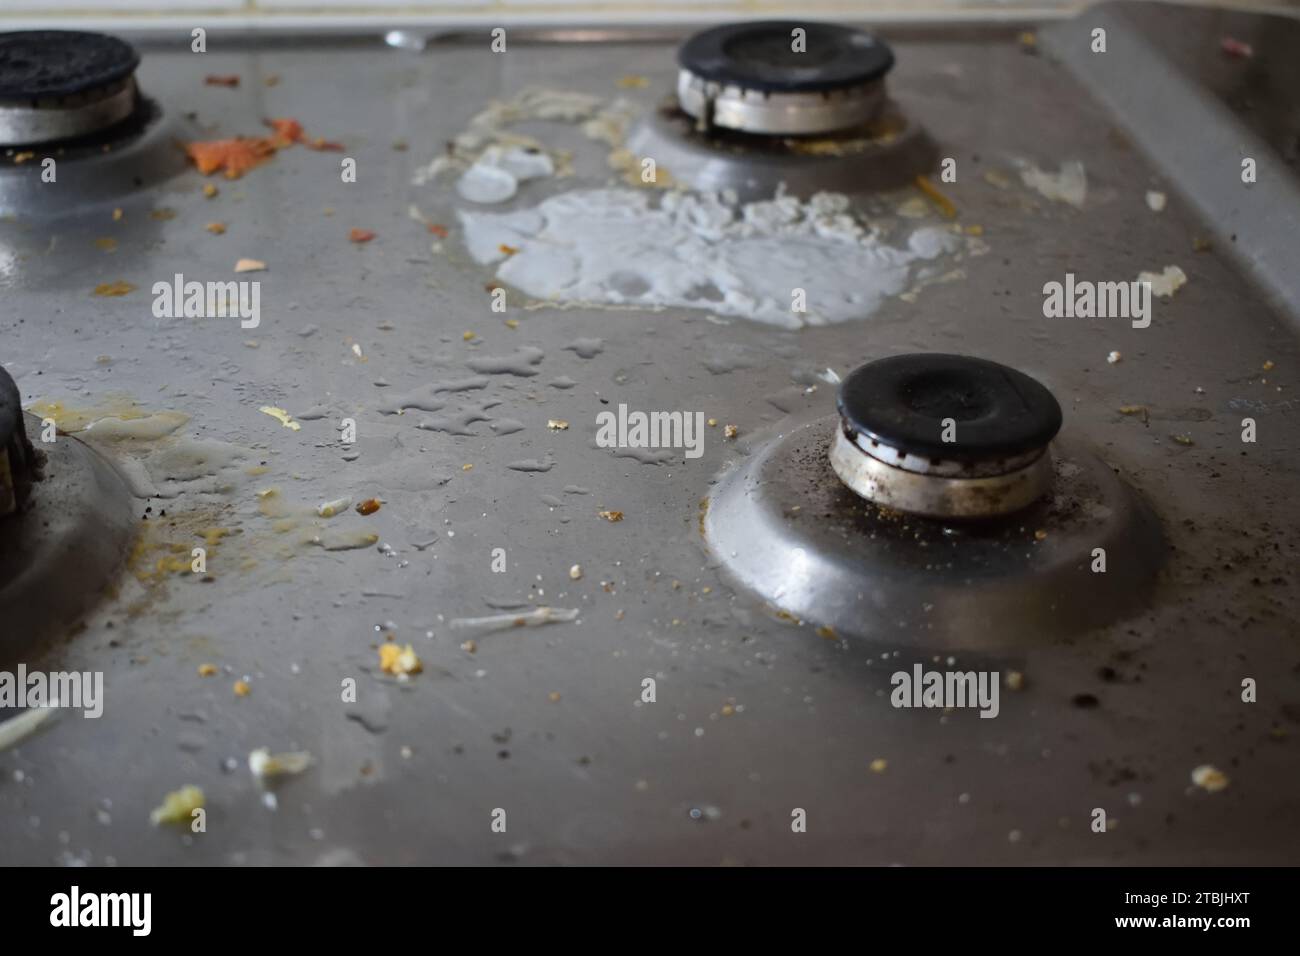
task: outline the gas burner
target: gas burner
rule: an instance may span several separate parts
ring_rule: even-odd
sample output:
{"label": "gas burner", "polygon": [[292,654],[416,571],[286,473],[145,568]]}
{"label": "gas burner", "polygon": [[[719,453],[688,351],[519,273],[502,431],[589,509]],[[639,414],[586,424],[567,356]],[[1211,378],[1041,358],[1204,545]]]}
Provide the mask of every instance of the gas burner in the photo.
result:
{"label": "gas burner", "polygon": [[35,450],[27,435],[40,434],[46,425],[21,410],[19,392],[11,377],[0,367],[0,623],[0,665],[23,658],[42,640],[59,634],[96,603],[122,563],[136,529],[131,496],[117,472],[89,447],[70,437],[58,434]]}
{"label": "gas burner", "polygon": [[[1066,635],[1107,624],[1144,604],[1164,557],[1160,525],[1144,501],[1086,446],[1054,438],[1061,423],[1060,409],[1048,390],[1028,376],[991,362],[951,355],[906,355],[870,363],[845,378],[838,403],[840,415],[793,423],[772,437],[756,436],[754,451],[725,474],[710,497],[700,525],[708,545],[737,580],[787,614],[830,627],[841,634],[934,648],[998,651],[1036,646],[1048,635]],[[955,420],[957,443],[943,443],[941,422]],[[900,508],[935,512],[961,520],[908,514]],[[1108,557],[1107,573],[1097,573],[1098,548]]]}
{"label": "gas burner", "polygon": [[66,31],[25,31],[0,34],[0,144],[13,147],[83,139],[105,132],[134,114],[139,98],[134,75],[140,58],[130,45],[114,37],[93,33]]}
{"label": "gas burner", "polygon": [[939,517],[988,517],[1020,510],[1046,494],[1052,484],[1052,462],[1046,447],[1060,429],[1063,417],[1057,401],[1044,386],[1019,371],[982,359],[956,355],[914,354],[888,357],[857,368],[841,384],[837,404],[842,424],[830,451],[830,464],[847,487],[865,499],[902,512]]}
{"label": "gas burner", "polygon": [[0,521],[17,511],[25,502],[30,489],[36,464],[34,451],[26,435],[18,390],[12,378],[0,367]]}
{"label": "gas burner", "polygon": [[886,43],[864,32],[830,24],[789,21],[764,21],[717,27],[695,35],[679,51],[678,100],[683,111],[694,118],[702,131],[720,128],[755,134],[786,136],[824,135],[868,123],[877,116],[885,100],[883,79],[895,60]]}

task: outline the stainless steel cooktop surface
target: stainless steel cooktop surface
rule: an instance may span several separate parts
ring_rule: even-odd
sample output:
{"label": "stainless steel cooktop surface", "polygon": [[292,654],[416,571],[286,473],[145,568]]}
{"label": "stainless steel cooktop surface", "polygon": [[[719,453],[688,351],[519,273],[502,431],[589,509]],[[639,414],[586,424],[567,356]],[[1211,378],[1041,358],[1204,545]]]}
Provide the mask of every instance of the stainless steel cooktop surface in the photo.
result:
{"label": "stainless steel cooktop surface", "polygon": [[[3,706],[0,737],[0,861],[19,864],[544,863],[828,864],[1297,863],[1300,595],[1296,567],[1299,182],[1295,98],[1300,26],[1286,18],[1125,3],[1045,24],[858,24],[806,30],[797,21],[687,40],[693,31],[409,33],[285,40],[216,32],[41,40],[39,68],[22,67],[31,38],[0,47],[0,364],[16,391],[0,401],[7,450],[0,492],[0,672],[84,677],[81,708]],[[972,699],[953,703],[945,674],[970,674]],[[953,455],[925,428],[951,421]]]}

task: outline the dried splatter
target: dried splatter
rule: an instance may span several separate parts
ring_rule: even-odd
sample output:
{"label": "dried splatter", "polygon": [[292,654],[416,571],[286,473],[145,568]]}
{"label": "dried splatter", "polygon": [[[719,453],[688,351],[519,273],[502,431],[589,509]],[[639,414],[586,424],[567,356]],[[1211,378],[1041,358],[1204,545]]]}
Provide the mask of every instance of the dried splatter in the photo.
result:
{"label": "dried splatter", "polygon": [[219,140],[189,142],[184,147],[186,154],[202,175],[209,175],[222,170],[227,179],[241,178],[245,173],[273,157],[277,151],[298,144],[317,150],[341,150],[342,146],[319,138],[313,139],[307,137],[300,122],[291,118],[278,118],[265,121],[272,131],[272,136],[238,137]]}
{"label": "dried splatter", "polygon": [[93,295],[101,297],[119,297],[124,296],[135,290],[136,286],[130,283],[121,280],[113,282],[97,285],[94,290]]}

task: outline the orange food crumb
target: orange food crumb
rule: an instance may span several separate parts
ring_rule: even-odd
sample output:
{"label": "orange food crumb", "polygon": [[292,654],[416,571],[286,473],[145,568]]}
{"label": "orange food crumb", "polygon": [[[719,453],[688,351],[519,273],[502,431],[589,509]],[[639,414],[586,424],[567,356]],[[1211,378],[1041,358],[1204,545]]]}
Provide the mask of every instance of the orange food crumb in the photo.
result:
{"label": "orange food crumb", "polygon": [[435,223],[430,223],[426,226],[429,232],[440,238],[446,238],[449,233],[448,229],[443,225]]}
{"label": "orange food crumb", "polygon": [[507,256],[512,256],[520,251],[518,248],[502,243],[498,248],[501,253]]}
{"label": "orange food crumb", "polygon": [[237,75],[207,75],[204,81],[206,85],[233,88],[238,87],[240,83],[240,77]]}
{"label": "orange food crumb", "polygon": [[203,663],[198,668],[198,675],[202,677],[208,677],[215,676],[218,672],[218,668],[214,665],[210,663]]}
{"label": "orange food crumb", "polygon": [[185,147],[186,153],[202,175],[209,175],[220,170],[230,179],[240,178],[244,173],[269,159],[278,147],[268,138],[252,138],[238,137],[231,139],[188,143]]}
{"label": "orange food crumb", "polygon": [[377,499],[371,498],[359,502],[356,506],[356,511],[362,515],[370,515],[381,509],[381,502]]}
{"label": "orange food crumb", "polygon": [[119,280],[119,281],[97,285],[94,290],[94,295],[104,297],[118,297],[126,295],[136,288],[133,284]]}
{"label": "orange food crumb", "polygon": [[369,242],[375,238],[377,234],[371,230],[360,228],[354,228],[350,230],[348,238],[351,242],[360,244]]}
{"label": "orange food crumb", "polygon": [[218,222],[211,222],[206,225],[207,231],[215,235],[220,235],[226,233],[226,227],[224,223]]}
{"label": "orange food crumb", "polygon": [[241,697],[247,697],[251,692],[251,687],[247,682],[241,679],[236,681],[233,686],[233,691],[236,696]]}

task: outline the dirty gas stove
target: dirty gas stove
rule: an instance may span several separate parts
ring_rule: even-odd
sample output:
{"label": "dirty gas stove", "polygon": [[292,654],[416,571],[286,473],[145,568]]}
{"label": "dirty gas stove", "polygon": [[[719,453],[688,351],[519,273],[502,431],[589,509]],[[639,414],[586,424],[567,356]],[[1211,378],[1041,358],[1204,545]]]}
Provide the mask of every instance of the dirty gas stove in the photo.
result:
{"label": "dirty gas stove", "polygon": [[[1294,863],[1296,842],[1297,608],[1294,272],[1280,255],[1300,213],[1282,97],[1300,42],[1294,22],[1129,4],[1046,25],[894,27],[877,35],[807,23],[737,27],[677,36],[509,31],[504,53],[486,35],[261,41],[213,33],[201,55],[186,37],[0,36],[2,399],[6,475],[0,522],[0,650],[7,669],[104,673],[103,717],[67,712],[0,754],[0,857],[11,863],[681,862],[686,863]],[[997,714],[891,705],[892,674],[914,669],[996,673]],[[1044,285],[1069,282],[1151,282],[1150,318],[1045,315]],[[183,786],[201,788],[207,830],[151,821],[150,811]],[[637,415],[681,413],[660,447],[633,447]],[[255,750],[309,755],[272,781]],[[1241,146],[1258,153],[1259,181],[1240,183]],[[1226,34],[1254,42],[1250,59],[1222,53]],[[1095,27],[1109,35],[1104,60],[1088,51]],[[934,441],[944,419],[958,430],[951,449]]]}

